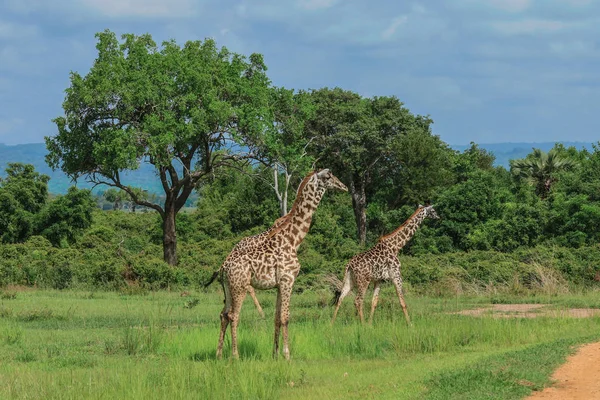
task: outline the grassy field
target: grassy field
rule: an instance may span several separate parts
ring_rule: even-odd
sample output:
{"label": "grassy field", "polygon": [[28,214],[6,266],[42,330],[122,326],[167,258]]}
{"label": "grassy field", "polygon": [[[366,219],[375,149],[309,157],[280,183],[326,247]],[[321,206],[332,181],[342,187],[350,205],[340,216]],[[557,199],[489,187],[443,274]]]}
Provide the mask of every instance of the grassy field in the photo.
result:
{"label": "grassy field", "polygon": [[292,297],[292,317],[290,325],[292,362],[271,360],[275,292],[258,293],[268,318],[261,319],[248,298],[244,306],[239,330],[241,360],[230,360],[228,342],[224,361],[214,360],[223,295],[218,291],[209,293],[193,292],[183,298],[180,293],[135,291],[128,293],[5,289],[0,295],[0,398],[91,399],[172,399],[227,398],[240,399],[299,398],[331,399],[342,398],[439,399],[520,398],[547,384],[552,370],[579,344],[600,339],[600,317],[581,319],[561,317],[495,319],[490,317],[477,318],[448,314],[453,311],[499,302],[534,302],[551,304],[555,307],[600,307],[598,293],[532,298],[461,297],[440,299],[407,295],[407,300],[415,326],[407,327],[391,286],[382,291],[373,326],[361,326],[354,316],[352,297],[345,300],[335,327],[329,325],[332,309],[328,306],[329,294],[324,292],[296,294]]}

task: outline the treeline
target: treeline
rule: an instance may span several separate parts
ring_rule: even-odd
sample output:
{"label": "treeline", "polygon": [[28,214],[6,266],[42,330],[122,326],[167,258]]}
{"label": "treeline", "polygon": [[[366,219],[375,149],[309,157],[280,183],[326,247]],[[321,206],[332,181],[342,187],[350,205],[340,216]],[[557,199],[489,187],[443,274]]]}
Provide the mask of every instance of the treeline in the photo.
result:
{"label": "treeline", "polygon": [[[524,160],[513,161],[513,172],[492,165],[493,156],[474,145],[464,153],[450,152],[449,182],[431,197],[442,220],[425,222],[401,255],[403,274],[409,288],[432,294],[495,292],[566,291],[575,286],[596,286],[600,280],[600,247],[597,243],[597,219],[600,152],[598,148],[591,152],[558,146],[548,154],[534,152]],[[0,244],[0,285],[19,284],[59,288],[75,287],[119,289],[124,291],[201,286],[219,266],[239,239],[266,230],[279,215],[279,203],[267,179],[273,171],[263,166],[247,167],[239,169],[224,169],[199,188],[199,199],[196,211],[179,213],[177,217],[179,262],[177,266],[169,266],[162,258],[162,222],[159,214],[94,210],[92,226],[79,231],[72,241],[64,240],[54,245],[42,236],[31,236],[21,244]],[[323,275],[329,273],[341,274],[348,259],[362,249],[358,242],[351,196],[328,192],[316,213],[312,227],[299,251],[302,267],[296,290],[324,287]],[[413,212],[416,205],[394,206],[383,178],[374,184],[367,211],[368,232],[366,246],[371,245],[379,236],[396,228]],[[542,166],[549,159],[563,164],[548,175],[538,174],[535,165]],[[530,174],[522,171],[526,162],[531,164]],[[538,171],[546,171],[555,167],[546,166]]]}

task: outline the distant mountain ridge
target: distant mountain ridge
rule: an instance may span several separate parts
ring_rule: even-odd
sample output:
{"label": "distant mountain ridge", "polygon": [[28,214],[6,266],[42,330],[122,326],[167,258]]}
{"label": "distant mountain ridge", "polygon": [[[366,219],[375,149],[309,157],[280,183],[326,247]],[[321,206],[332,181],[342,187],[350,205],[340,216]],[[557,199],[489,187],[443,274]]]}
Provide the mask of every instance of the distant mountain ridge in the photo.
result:
{"label": "distant mountain ridge", "polygon": [[[5,145],[0,143],[0,176],[4,176],[7,163],[16,162],[31,164],[35,166],[36,171],[50,176],[49,187],[50,193],[57,194],[65,194],[68,188],[76,184],[71,179],[60,170],[54,171],[46,164],[45,157],[48,152],[44,143],[12,145]],[[142,163],[139,169],[125,173],[122,178],[124,183],[141,187],[147,190],[151,193],[159,194],[164,194],[161,183],[157,178],[153,165]],[[77,188],[91,188],[94,186],[81,178],[76,183]],[[95,191],[108,189],[104,184],[96,188]]]}
{"label": "distant mountain ridge", "polygon": [[[50,176],[49,187],[50,192],[54,194],[64,194],[71,185],[75,184],[61,171],[54,171],[44,162],[47,151],[45,144],[43,143],[12,145],[5,145],[0,143],[0,176],[4,176],[4,171],[8,163],[17,162],[33,164],[37,171]],[[556,142],[507,142],[505,143],[477,144],[482,148],[491,152],[496,156],[495,165],[508,168],[510,159],[522,158],[531,152],[533,148],[539,148],[546,152],[553,147]],[[158,195],[164,194],[160,183],[157,177],[153,166],[149,164],[141,164],[140,169],[124,174],[124,181],[134,186],[138,186]],[[567,147],[575,146],[579,150],[583,148],[592,149],[592,144],[583,142],[558,142]],[[90,188],[93,186],[80,178],[77,183],[78,188]],[[450,147],[461,152],[470,147],[470,145],[450,145]],[[105,190],[107,187],[99,187],[95,190]]]}
{"label": "distant mountain ridge", "polygon": [[[510,160],[523,158],[532,152],[533,148],[538,148],[546,152],[553,148],[556,143],[560,143],[567,147],[574,147],[580,150],[584,149],[593,150],[592,143],[582,142],[569,142],[561,141],[559,142],[513,142],[482,144],[476,144],[481,148],[488,150],[496,156],[495,165],[504,167],[508,169]],[[470,143],[469,145],[450,145],[450,147],[461,152],[470,147]]]}

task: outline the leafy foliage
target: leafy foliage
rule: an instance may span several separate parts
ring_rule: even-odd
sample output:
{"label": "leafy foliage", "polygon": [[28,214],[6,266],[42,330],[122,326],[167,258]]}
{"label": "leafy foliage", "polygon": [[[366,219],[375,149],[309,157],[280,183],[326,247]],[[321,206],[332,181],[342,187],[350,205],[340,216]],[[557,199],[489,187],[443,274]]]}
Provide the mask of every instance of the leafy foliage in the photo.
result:
{"label": "leafy foliage", "polygon": [[538,149],[534,149],[532,153],[523,159],[511,160],[510,167],[512,174],[518,178],[524,180],[533,185],[536,189],[536,193],[543,198],[546,198],[550,192],[552,186],[557,180],[556,176],[559,171],[568,169],[574,166],[575,162],[573,160],[561,155],[555,148],[546,153]]}
{"label": "leafy foliage", "polygon": [[83,231],[90,227],[92,222],[92,211],[95,207],[95,202],[88,189],[80,190],[72,186],[66,195],[58,197],[47,205],[36,217],[36,231],[41,235],[47,238],[53,245],[58,246],[64,240],[69,243],[74,243]]}
{"label": "leafy foliage", "polygon": [[47,184],[50,177],[37,173],[31,164],[10,163],[6,170],[7,177],[0,180],[0,241],[7,243],[13,243],[23,241],[32,234],[34,227],[34,217],[46,204],[48,193]]}
{"label": "leafy foliage", "polygon": [[[177,263],[176,248],[175,215],[183,206],[197,183],[231,158],[225,150],[235,151],[234,143],[263,130],[269,119],[267,109],[270,83],[265,73],[266,67],[260,54],[253,54],[247,59],[224,48],[219,49],[213,40],[188,41],[182,48],[173,41],[164,42],[160,49],[149,35],[123,35],[120,43],[114,33],[107,30],[97,34],[98,57],[86,77],[73,72],[63,107],[66,114],[55,119],[58,132],[56,136],[46,138],[48,150],[47,162],[54,168],[59,168],[74,178],[83,176],[94,182],[116,187],[126,191],[135,203],[152,208],[163,218],[163,248],[165,261],[172,265]],[[140,192],[122,180],[124,171],[138,169],[141,163],[149,163],[154,166],[165,193],[164,204],[153,203],[140,196]]]}

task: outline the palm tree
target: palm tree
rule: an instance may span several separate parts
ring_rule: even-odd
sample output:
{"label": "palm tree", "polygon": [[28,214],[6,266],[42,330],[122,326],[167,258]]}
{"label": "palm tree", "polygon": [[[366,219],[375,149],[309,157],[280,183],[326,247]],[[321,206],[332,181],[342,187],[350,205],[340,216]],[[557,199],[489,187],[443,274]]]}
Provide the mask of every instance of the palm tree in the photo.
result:
{"label": "palm tree", "polygon": [[535,186],[536,192],[542,199],[546,198],[550,191],[552,186],[557,180],[556,173],[564,170],[568,170],[576,164],[574,160],[567,158],[556,151],[556,149],[552,149],[546,153],[539,149],[534,148],[532,153],[522,159],[510,160],[510,169],[513,176],[522,179]]}

